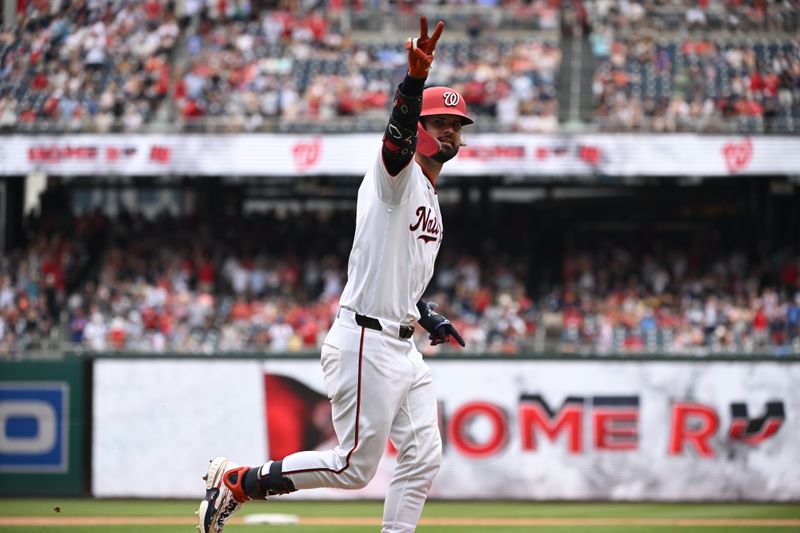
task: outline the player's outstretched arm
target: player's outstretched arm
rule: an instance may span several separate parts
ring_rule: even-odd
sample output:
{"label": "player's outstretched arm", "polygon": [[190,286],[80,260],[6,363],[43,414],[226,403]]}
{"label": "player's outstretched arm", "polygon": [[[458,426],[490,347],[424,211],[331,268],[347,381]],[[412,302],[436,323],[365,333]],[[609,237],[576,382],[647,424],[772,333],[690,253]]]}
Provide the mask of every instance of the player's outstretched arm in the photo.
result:
{"label": "player's outstretched arm", "polygon": [[422,106],[422,94],[429,70],[433,60],[436,44],[444,28],[444,23],[439,21],[432,35],[428,36],[427,18],[423,16],[420,20],[420,36],[416,38],[409,38],[406,43],[408,54],[408,73],[396,89],[392,112],[383,138],[382,157],[385,168],[391,176],[396,176],[413,158],[417,143],[417,128]]}
{"label": "player's outstretched arm", "polygon": [[443,343],[447,342],[452,338],[456,340],[462,347],[465,347],[465,342],[453,324],[447,318],[435,312],[437,305],[433,302],[425,302],[421,300],[416,304],[421,316],[418,322],[425,330],[429,332],[429,339],[434,346]]}

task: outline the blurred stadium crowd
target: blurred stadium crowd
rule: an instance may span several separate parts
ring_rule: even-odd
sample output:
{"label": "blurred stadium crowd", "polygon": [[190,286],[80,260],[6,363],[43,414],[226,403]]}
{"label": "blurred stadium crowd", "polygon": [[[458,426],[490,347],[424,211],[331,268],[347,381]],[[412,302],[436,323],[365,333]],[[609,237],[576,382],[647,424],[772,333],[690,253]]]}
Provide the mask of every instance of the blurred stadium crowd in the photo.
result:
{"label": "blurred stadium crowd", "polygon": [[[800,47],[796,32],[800,5],[796,2],[712,2],[653,2],[662,7],[654,9],[646,2],[599,1],[590,4],[594,7],[590,40],[593,55],[600,60],[593,77],[593,92],[596,100],[595,115],[598,128],[615,131],[648,130],[660,132],[696,131],[784,132],[797,130],[800,118]],[[681,9],[664,9],[670,5]]]}
{"label": "blurred stadium crowd", "polygon": [[[171,128],[176,122],[193,131],[248,131],[337,126],[331,119],[349,116],[365,120],[347,123],[348,130],[368,130],[385,121],[390,93],[403,74],[406,62],[401,39],[389,42],[377,26],[357,40],[342,28],[342,6],[336,2],[315,4],[283,1],[271,9],[254,9],[249,2],[211,3],[185,2],[179,18],[174,4],[156,0],[97,2],[63,0],[42,11],[42,4],[31,4],[19,26],[0,35],[0,128],[21,130],[136,131]],[[507,128],[546,130],[556,129],[555,75],[561,58],[556,42],[536,36],[494,38],[484,33],[480,19],[465,23],[462,37],[442,44],[436,71],[429,82],[459,86],[475,113],[493,116]],[[358,10],[387,14],[399,7],[381,4],[356,6]]]}
{"label": "blurred stadium crowd", "polygon": [[796,131],[800,124],[800,49],[797,34],[800,11],[797,0],[481,0],[476,2],[389,0],[252,1],[154,0],[40,0],[29,2],[18,25],[0,32],[0,130],[31,131],[253,131],[381,131],[388,109],[388,100],[405,67],[401,28],[413,28],[419,12],[446,19],[449,37],[442,41],[429,84],[448,84],[461,90],[480,128],[496,131],[552,132],[559,128],[559,102],[570,101],[556,90],[561,66],[572,68],[572,58],[562,58],[562,39],[578,37],[591,49],[587,78],[594,111],[593,126],[605,130],[708,131]]}
{"label": "blurred stadium crowd", "polygon": [[[262,351],[295,352],[316,351],[333,320],[346,276],[346,259],[352,233],[352,212],[305,214],[284,219],[269,215],[226,220],[224,224],[166,216],[151,220],[125,214],[113,220],[97,212],[63,220],[41,220],[32,234],[29,246],[3,257],[0,266],[0,352],[12,357],[23,350],[65,349],[99,351],[139,351],[203,353]],[[701,355],[714,352],[800,354],[800,252],[791,247],[753,252],[719,249],[706,244],[700,249],[675,248],[657,241],[643,247],[608,242],[564,253],[560,278],[549,284],[531,281],[530,266],[522,259],[455,246],[444,247],[428,294],[457,325],[467,341],[469,353],[513,353],[550,350],[579,353],[669,353]],[[453,347],[430,348],[422,331],[417,330],[418,345],[430,355]]]}
{"label": "blurred stadium crowd", "polygon": [[[588,110],[586,130],[612,131],[790,133],[800,130],[800,3],[796,0],[423,0],[34,0],[25,2],[17,26],[0,28],[0,132],[382,132],[394,84],[401,79],[407,62],[401,46],[407,30],[415,31],[419,14],[447,20],[447,38],[441,41],[429,83],[453,85],[462,92],[480,131],[556,133],[577,105]],[[32,220],[26,246],[0,257],[0,354],[52,349],[173,351],[210,354],[222,351],[315,351],[333,319],[345,278],[353,222],[351,213],[321,211],[283,219],[271,215],[225,220],[225,224],[163,216],[153,220],[125,213],[112,220],[100,212]],[[564,352],[587,353],[800,353],[800,249],[795,244],[760,250],[721,247],[702,250],[655,241],[646,244],[603,242],[566,251],[557,259],[562,272],[545,282],[532,273],[537,262],[529,256],[487,252],[479,243],[443,247],[429,294],[458,325],[472,353]],[[416,339],[431,354],[450,347],[429,348],[423,331]]]}

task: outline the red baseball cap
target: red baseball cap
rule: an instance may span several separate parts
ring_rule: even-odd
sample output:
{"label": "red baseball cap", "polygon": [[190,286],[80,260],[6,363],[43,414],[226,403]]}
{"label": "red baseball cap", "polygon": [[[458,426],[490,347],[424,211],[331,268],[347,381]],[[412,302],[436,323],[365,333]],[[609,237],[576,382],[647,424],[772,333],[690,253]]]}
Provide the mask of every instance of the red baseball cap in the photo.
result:
{"label": "red baseball cap", "polygon": [[423,95],[422,110],[420,116],[423,117],[434,115],[455,115],[461,117],[462,126],[475,123],[467,114],[467,109],[463,97],[455,90],[448,87],[440,86],[438,87],[431,87],[424,90]]}

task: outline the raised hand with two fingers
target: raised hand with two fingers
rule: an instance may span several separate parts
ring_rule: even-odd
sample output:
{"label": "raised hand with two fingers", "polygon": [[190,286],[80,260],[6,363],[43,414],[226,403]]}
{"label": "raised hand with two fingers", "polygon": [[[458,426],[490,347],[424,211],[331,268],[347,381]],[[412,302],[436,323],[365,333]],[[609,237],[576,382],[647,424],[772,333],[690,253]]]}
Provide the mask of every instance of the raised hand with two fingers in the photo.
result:
{"label": "raised hand with two fingers", "polygon": [[416,38],[408,38],[406,42],[406,48],[408,52],[409,73],[413,78],[420,79],[426,78],[433,60],[437,41],[441,35],[444,28],[444,23],[439,21],[431,36],[428,36],[427,18],[423,15],[420,19],[420,36]]}

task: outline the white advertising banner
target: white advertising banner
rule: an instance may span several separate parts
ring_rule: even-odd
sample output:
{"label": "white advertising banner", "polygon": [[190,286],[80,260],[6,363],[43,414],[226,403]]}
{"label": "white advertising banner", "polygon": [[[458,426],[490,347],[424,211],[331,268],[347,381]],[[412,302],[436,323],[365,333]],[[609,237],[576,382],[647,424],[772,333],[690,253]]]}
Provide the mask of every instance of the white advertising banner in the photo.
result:
{"label": "white advertising banner", "polygon": [[92,459],[92,487],[95,495],[108,497],[127,496],[152,497],[194,496],[205,492],[202,478],[211,459],[225,452],[245,463],[258,463],[266,454],[264,435],[265,430],[263,372],[258,361],[138,360],[103,360],[94,361]]}
{"label": "white advertising banner", "polygon": [[[0,175],[20,176],[36,172],[62,176],[113,175],[144,176],[173,175],[206,176],[283,176],[328,175],[362,176],[379,154],[381,134],[323,135],[325,136],[261,134],[212,135],[189,134],[134,135],[50,135],[34,136],[12,135],[0,137]],[[710,176],[792,174],[800,173],[800,136],[733,136],[685,134],[592,134],[580,135],[464,134],[468,144],[446,170],[450,176],[504,175],[523,177],[544,176]]]}
{"label": "white advertising banner", "polygon": [[[773,362],[676,362],[516,360],[434,360],[429,360],[439,398],[444,452],[443,466],[432,488],[431,497],[461,499],[742,500],[788,501],[800,499],[800,447],[796,446],[800,408],[800,364]],[[303,449],[325,449],[333,444],[328,404],[317,360],[272,359],[264,361],[99,360],[96,364],[94,393],[93,486],[95,496],[141,496],[198,497],[204,488],[200,479],[209,458],[223,454],[238,462],[253,465]],[[354,492],[321,489],[293,494],[286,498],[383,498],[394,464],[394,452],[389,445],[374,480],[364,489]]]}

